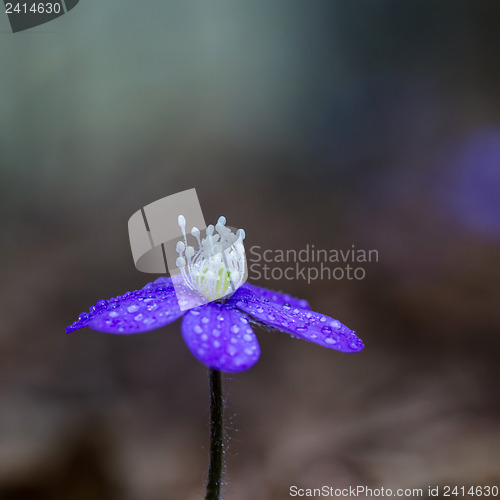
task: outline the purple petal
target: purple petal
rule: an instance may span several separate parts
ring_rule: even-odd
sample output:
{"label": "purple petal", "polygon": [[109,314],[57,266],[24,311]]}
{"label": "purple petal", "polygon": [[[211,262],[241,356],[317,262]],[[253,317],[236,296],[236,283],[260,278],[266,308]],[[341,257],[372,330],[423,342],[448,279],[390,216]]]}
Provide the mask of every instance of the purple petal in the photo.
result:
{"label": "purple petal", "polygon": [[123,334],[130,334],[146,332],[162,327],[178,319],[183,313],[179,307],[175,291],[169,278],[160,278],[153,283],[148,283],[143,289],[125,293],[124,295],[108,300],[99,300],[96,305],[91,307],[89,313],[82,313],[77,321],[66,328],[66,334],[88,326],[95,330],[108,333]]}
{"label": "purple petal", "polygon": [[283,293],[256,286],[246,282],[241,288],[250,290],[252,292],[257,296],[268,300],[272,303],[276,305],[283,305],[287,303],[292,307],[296,307],[304,309],[311,309],[307,301],[303,299],[299,299],[295,298],[288,294]]}
{"label": "purple petal", "polygon": [[286,305],[275,305],[254,294],[249,290],[240,290],[232,296],[232,300],[239,309],[244,311],[260,322],[283,331],[292,335],[328,348],[335,349],[344,352],[360,352],[364,346],[361,340],[357,337],[356,333],[335,319],[319,313]]}
{"label": "purple petal", "polygon": [[250,325],[247,316],[236,309],[221,303],[213,302],[198,308],[189,310],[185,315],[181,328],[183,337],[188,347],[197,359],[211,368],[227,372],[238,372],[246,370],[256,363],[260,355],[260,348],[256,337]]}

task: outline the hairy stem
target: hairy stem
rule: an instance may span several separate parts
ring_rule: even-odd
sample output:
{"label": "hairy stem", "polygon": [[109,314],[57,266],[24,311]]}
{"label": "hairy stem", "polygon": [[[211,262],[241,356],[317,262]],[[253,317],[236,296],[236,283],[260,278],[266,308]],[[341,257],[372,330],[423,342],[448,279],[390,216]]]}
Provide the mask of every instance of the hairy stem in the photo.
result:
{"label": "hairy stem", "polygon": [[205,500],[219,500],[222,481],[223,461],[224,434],[223,423],[223,398],[222,389],[221,372],[210,368],[208,373],[209,377],[210,391],[210,452],[208,478]]}

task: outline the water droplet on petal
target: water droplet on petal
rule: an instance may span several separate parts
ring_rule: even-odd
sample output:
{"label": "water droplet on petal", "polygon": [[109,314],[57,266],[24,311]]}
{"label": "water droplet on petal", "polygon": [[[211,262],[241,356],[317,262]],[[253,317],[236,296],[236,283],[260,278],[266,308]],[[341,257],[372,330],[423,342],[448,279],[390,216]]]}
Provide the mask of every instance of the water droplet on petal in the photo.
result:
{"label": "water droplet on petal", "polygon": [[201,334],[201,339],[204,341],[208,340],[208,335],[204,334],[202,336]]}
{"label": "water droplet on petal", "polygon": [[84,312],[82,313],[78,316],[78,320],[80,321],[83,321],[87,319],[88,318],[88,314]]}
{"label": "water droplet on petal", "polygon": [[265,311],[261,308],[257,308],[257,312],[259,313],[263,313]]}
{"label": "water droplet on petal", "polygon": [[190,314],[195,315],[199,315],[200,313],[200,311],[195,309],[191,309],[193,310],[190,310]]}
{"label": "water droplet on petal", "polygon": [[228,346],[227,351],[229,355],[234,356],[236,354],[237,350],[234,346]]}
{"label": "water droplet on petal", "polygon": [[143,320],[143,322],[144,324],[149,325],[155,322],[156,321],[155,319],[151,317],[148,317]]}
{"label": "water droplet on petal", "polygon": [[208,317],[203,317],[201,320],[201,322],[205,324],[209,323],[209,321],[210,321]]}
{"label": "water droplet on petal", "polygon": [[130,313],[132,313],[136,312],[139,308],[137,305],[133,304],[127,307],[127,311]]}
{"label": "water droplet on petal", "polygon": [[326,317],[322,316],[320,319],[320,323],[321,321],[322,323],[326,322]]}
{"label": "water droplet on petal", "polygon": [[240,319],[241,322],[245,324],[249,323],[248,322],[248,319],[245,317],[241,316]]}
{"label": "water droplet on petal", "polygon": [[249,348],[245,348],[247,349],[244,349],[244,353],[250,356],[251,355],[253,354],[253,350]]}
{"label": "water droplet on petal", "polygon": [[195,325],[194,328],[195,333],[199,334],[203,332],[203,330],[200,325]]}
{"label": "water droplet on petal", "polygon": [[332,329],[330,327],[326,326],[321,329],[322,334],[323,333],[328,334],[332,332]]}
{"label": "water droplet on petal", "polygon": [[97,302],[96,307],[99,309],[101,309],[107,306],[108,302],[106,300],[102,299]]}
{"label": "water droplet on petal", "polygon": [[143,318],[144,317],[142,313],[140,313],[134,317],[134,320],[137,321],[141,321]]}
{"label": "water droplet on petal", "polygon": [[295,330],[298,332],[302,332],[300,333],[307,331],[307,328],[304,326],[299,326],[301,327],[297,327]]}
{"label": "water droplet on petal", "polygon": [[330,322],[330,326],[334,328],[340,328],[341,326],[341,325],[340,321],[336,320],[334,320]]}
{"label": "water droplet on petal", "polygon": [[274,320],[276,318],[272,315],[268,315],[268,319],[270,320]]}
{"label": "water droplet on petal", "polygon": [[213,328],[212,335],[215,337],[220,337],[221,333],[220,330],[214,329]]}
{"label": "water droplet on petal", "polygon": [[119,313],[115,311],[111,311],[110,313],[109,311],[109,316],[115,318],[113,317],[118,317],[119,315]]}
{"label": "water droplet on petal", "polygon": [[213,346],[216,348],[219,348],[221,344],[218,340],[216,340],[213,342]]}
{"label": "water droplet on petal", "polygon": [[252,336],[248,334],[245,334],[243,337],[244,340],[248,342],[252,341]]}
{"label": "water droplet on petal", "polygon": [[329,344],[333,344],[337,343],[337,340],[331,337],[329,337],[325,339],[325,343]]}
{"label": "water droplet on petal", "polygon": [[283,307],[286,311],[287,310],[291,309],[291,305],[287,302],[285,303],[284,303]]}
{"label": "water droplet on petal", "polygon": [[231,331],[231,332],[235,333],[235,334],[239,332],[240,328],[236,325],[232,325],[230,329]]}
{"label": "water droplet on petal", "polygon": [[293,309],[292,313],[294,314],[298,314],[299,313],[299,309],[295,308],[296,309]]}

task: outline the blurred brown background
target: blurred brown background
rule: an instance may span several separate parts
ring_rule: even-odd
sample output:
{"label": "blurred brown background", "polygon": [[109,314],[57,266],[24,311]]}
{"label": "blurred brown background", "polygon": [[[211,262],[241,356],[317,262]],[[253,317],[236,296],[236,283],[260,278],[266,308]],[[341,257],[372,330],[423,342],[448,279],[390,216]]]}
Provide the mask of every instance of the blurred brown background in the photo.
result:
{"label": "blurred brown background", "polygon": [[121,337],[85,330],[67,337],[63,328],[97,300],[138,288],[151,279],[133,268],[126,221],[140,207],[164,196],[195,186],[208,222],[225,213],[230,225],[246,228],[247,244],[267,248],[375,248],[380,262],[369,264],[363,281],[262,281],[258,284],[308,299],[313,308],[341,320],[359,333],[367,348],[358,355],[341,354],[273,332],[258,331],[263,356],[253,370],[225,378],[229,435],[225,499],[288,499],[290,485],[305,487],[364,485],[385,488],[500,484],[499,315],[500,243],[500,6],[499,2],[287,1],[135,2],[83,0],[72,12],[51,23],[13,36],[5,15],[0,15],[0,221],[1,225],[0,376],[0,500],[149,500],[202,498],[208,446],[207,370],[186,349],[177,323],[148,334]]}

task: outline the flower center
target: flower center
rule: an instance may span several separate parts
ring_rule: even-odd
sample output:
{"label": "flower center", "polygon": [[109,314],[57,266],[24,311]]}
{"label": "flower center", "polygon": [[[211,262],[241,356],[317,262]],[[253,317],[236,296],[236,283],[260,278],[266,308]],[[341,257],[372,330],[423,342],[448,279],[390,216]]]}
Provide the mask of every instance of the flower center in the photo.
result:
{"label": "flower center", "polygon": [[226,218],[222,215],[215,226],[210,225],[205,229],[206,236],[202,238],[199,228],[193,227],[190,234],[196,239],[198,250],[188,244],[186,232],[186,218],[181,214],[177,219],[183,235],[183,240],[177,242],[176,250],[179,255],[176,260],[176,264],[180,271],[185,285],[190,289],[199,293],[209,301],[213,301],[234,293],[244,282],[246,278],[246,261],[243,241],[246,234],[242,228],[234,232],[226,224]]}

